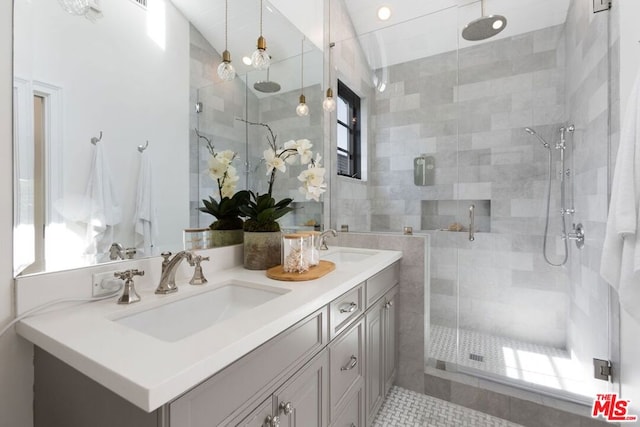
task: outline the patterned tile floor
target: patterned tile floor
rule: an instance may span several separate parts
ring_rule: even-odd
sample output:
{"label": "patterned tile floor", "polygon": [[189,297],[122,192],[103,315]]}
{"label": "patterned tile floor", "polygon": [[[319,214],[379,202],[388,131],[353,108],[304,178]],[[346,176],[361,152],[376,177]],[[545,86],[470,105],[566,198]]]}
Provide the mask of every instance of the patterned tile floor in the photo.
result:
{"label": "patterned tile floor", "polygon": [[432,324],[430,337],[431,363],[438,361],[449,362],[504,377],[560,391],[586,396],[593,396],[599,392],[607,392],[590,376],[592,367],[583,368],[566,350],[465,330],[460,330],[460,358],[456,357],[456,329]]}
{"label": "patterned tile floor", "polygon": [[374,421],[373,427],[519,427],[520,425],[480,412],[457,405],[449,402],[394,386],[392,387]]}

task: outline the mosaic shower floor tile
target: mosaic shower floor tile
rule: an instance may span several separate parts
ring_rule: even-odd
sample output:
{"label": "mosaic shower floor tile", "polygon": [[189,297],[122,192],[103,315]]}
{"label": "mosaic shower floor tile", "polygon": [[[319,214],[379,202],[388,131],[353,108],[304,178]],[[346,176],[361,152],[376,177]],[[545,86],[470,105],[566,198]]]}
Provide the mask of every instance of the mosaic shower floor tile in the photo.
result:
{"label": "mosaic shower floor tile", "polygon": [[388,394],[373,423],[373,427],[521,427],[520,425],[477,411],[429,396],[394,386]]}

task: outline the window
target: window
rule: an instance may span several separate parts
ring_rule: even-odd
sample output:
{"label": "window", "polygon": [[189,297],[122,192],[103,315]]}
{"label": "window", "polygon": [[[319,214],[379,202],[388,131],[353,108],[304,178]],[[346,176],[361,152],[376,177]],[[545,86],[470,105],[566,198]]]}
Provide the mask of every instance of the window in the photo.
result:
{"label": "window", "polygon": [[361,179],[361,159],[360,126],[360,98],[350,89],[340,81],[338,81],[337,116],[337,155],[338,175]]}

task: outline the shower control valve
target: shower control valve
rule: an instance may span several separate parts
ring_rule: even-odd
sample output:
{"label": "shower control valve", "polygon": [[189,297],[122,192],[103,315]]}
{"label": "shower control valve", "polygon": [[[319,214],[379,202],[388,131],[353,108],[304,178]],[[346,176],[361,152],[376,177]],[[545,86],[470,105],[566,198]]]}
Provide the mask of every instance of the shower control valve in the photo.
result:
{"label": "shower control valve", "polygon": [[582,249],[584,246],[585,236],[585,232],[582,224],[578,223],[577,225],[575,224],[572,225],[572,231],[568,233],[566,238],[569,240],[575,240],[577,249]]}

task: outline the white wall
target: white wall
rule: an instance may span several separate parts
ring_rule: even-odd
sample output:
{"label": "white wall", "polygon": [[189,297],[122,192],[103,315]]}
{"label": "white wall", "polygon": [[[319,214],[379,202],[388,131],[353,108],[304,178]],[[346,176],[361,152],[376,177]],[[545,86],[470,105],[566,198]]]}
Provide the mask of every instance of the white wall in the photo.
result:
{"label": "white wall", "polygon": [[[0,327],[4,326],[13,316],[12,247],[12,133],[12,95],[12,1],[2,1],[0,5],[0,201],[0,242],[4,242],[0,247]],[[0,338],[0,427],[27,427],[32,425],[32,388],[33,380],[32,357],[32,347],[24,340],[18,337],[12,331]]]}
{"label": "white wall", "polygon": [[[632,87],[639,70],[640,64],[640,27],[638,21],[640,15],[640,3],[636,0],[619,0],[620,14],[620,67],[621,121],[624,117],[627,105],[627,97]],[[631,400],[634,414],[640,415],[640,324],[628,315],[625,311],[621,309],[621,323],[620,327],[621,341],[621,362],[620,373],[621,391],[623,398]]]}
{"label": "white wall", "polygon": [[[115,229],[115,239],[126,247],[133,246],[133,221],[140,156],[136,148],[147,140],[151,144],[146,154],[152,159],[160,235],[157,244],[174,248],[180,246],[182,229],[189,227],[188,205],[189,71],[189,23],[172,4],[163,0],[151,0],[147,12],[131,1],[102,2],[103,16],[94,21],[64,13],[58,2],[47,0],[17,0],[15,15],[16,36],[15,77],[44,82],[62,88],[63,108],[63,155],[62,159],[63,201],[67,210],[71,200],[84,194],[91,164],[92,150],[90,139],[104,130],[102,146],[110,165],[114,184],[123,213],[122,221]],[[76,225],[75,229],[84,237],[84,230]]]}

